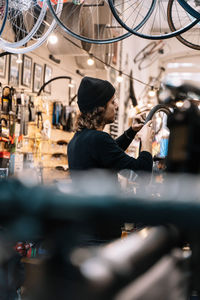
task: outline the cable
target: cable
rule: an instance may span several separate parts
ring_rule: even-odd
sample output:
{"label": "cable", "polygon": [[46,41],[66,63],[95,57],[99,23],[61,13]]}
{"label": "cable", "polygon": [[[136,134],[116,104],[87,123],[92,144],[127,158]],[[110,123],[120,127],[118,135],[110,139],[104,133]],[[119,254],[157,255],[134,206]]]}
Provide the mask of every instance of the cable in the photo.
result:
{"label": "cable", "polygon": [[[125,73],[111,65],[106,63],[98,57],[91,53],[89,53],[94,58],[105,65],[110,67],[116,71],[119,72],[125,76],[126,76],[130,79],[134,80],[146,86],[152,87],[153,86],[140,80]],[[87,51],[85,50],[80,46],[65,36],[63,34],[63,38],[65,39],[75,46],[82,50],[83,50],[88,53]]]}

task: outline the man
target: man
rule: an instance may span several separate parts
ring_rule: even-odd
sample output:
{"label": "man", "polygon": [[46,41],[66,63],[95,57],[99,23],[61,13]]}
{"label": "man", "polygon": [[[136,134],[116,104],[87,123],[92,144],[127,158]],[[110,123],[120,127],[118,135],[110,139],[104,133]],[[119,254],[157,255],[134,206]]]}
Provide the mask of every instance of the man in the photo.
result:
{"label": "man", "polygon": [[[68,161],[70,171],[73,177],[74,171],[94,169],[105,169],[116,173],[125,169],[133,170],[134,172],[141,171],[146,171],[151,172],[152,168],[152,157],[151,153],[152,149],[152,136],[153,134],[150,122],[143,126],[143,121],[142,116],[138,117],[130,128],[123,133],[120,137],[115,140],[107,133],[103,131],[105,125],[114,122],[117,106],[116,102],[115,89],[108,81],[90,77],[84,77],[80,84],[78,92],[78,105],[80,110],[80,114],[77,121],[77,131],[68,146]],[[137,159],[134,158],[128,155],[124,152],[128,147],[134,138],[136,134],[139,136],[141,141],[141,151]]]}
{"label": "man", "polygon": [[[78,105],[80,110],[80,114],[77,121],[77,131],[68,145],[68,162],[71,175],[76,187],[81,191],[90,193],[94,191],[95,193],[100,191],[106,193],[105,186],[107,186],[109,193],[113,188],[109,189],[114,184],[116,191],[117,173],[122,170],[127,169],[135,172],[140,171],[146,171],[151,172],[152,168],[152,157],[151,153],[152,147],[152,135],[151,122],[143,126],[144,119],[140,115],[131,127],[127,130],[121,136],[115,140],[107,133],[103,131],[105,125],[114,122],[117,106],[115,94],[115,89],[109,81],[88,77],[84,77],[80,84],[78,92]],[[101,225],[97,224],[92,228],[93,232],[92,236],[84,237],[82,242],[88,245],[104,243],[113,239],[120,237],[121,229],[121,225],[111,221],[109,228],[104,228],[103,222]],[[138,158],[136,159],[128,155],[124,152],[128,147],[138,131],[138,135],[141,141],[141,151]],[[115,175],[107,177],[107,174],[103,173],[104,177],[98,175],[97,169],[106,170]],[[86,175],[77,171],[90,170],[93,169],[96,171]]]}

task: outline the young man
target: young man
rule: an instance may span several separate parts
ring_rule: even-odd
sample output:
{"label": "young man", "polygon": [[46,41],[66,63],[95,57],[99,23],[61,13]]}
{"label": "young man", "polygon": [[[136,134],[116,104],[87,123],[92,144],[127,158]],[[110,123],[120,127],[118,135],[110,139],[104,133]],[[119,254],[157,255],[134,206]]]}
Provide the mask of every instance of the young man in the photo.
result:
{"label": "young man", "polygon": [[[78,92],[78,105],[80,110],[80,114],[77,121],[77,131],[68,145],[68,162],[71,175],[76,187],[81,191],[91,192],[91,190],[97,192],[106,192],[106,187],[118,191],[117,177],[118,172],[125,169],[131,170],[135,172],[142,171],[152,172],[152,157],[151,153],[152,147],[152,130],[149,123],[143,126],[144,119],[140,116],[135,120],[134,124],[119,137],[115,140],[107,133],[103,131],[105,125],[114,122],[117,106],[115,94],[115,89],[108,81],[89,77],[84,77],[80,84]],[[104,243],[120,237],[121,231],[121,225],[111,221],[109,227],[105,229],[102,224],[99,229],[97,224],[93,231],[93,235],[83,238],[82,243],[87,245]],[[138,134],[141,140],[141,151],[138,158],[136,159],[128,155],[124,152],[128,147],[139,130]],[[86,176],[78,171],[89,170],[94,170],[90,174]],[[107,172],[99,173],[97,169],[105,170],[112,174],[112,176],[107,177]]]}
{"label": "young man", "polygon": [[[115,92],[115,88],[108,81],[90,77],[84,77],[80,84],[78,92],[78,105],[80,110],[80,114],[77,121],[77,131],[68,146],[68,158],[69,168],[72,176],[76,173],[75,171],[94,169],[105,169],[115,173],[125,169],[133,170],[134,172],[141,171],[146,171],[151,172],[152,168],[152,157],[151,153],[152,149],[152,138],[153,134],[150,122],[143,126],[143,121],[142,116],[138,117],[130,128],[123,133],[120,137],[115,140],[107,133],[103,131],[105,125],[114,122],[117,106]],[[134,158],[128,155],[124,152],[128,147],[134,138],[136,134],[140,137],[141,143],[141,151],[137,159]]]}

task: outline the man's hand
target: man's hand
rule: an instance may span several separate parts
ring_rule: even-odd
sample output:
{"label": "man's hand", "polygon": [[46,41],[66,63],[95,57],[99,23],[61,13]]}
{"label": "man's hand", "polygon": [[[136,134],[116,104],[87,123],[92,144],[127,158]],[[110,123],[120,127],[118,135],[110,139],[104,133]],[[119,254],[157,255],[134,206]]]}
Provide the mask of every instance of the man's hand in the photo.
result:
{"label": "man's hand", "polygon": [[143,112],[141,113],[140,113],[135,116],[134,115],[132,126],[133,131],[137,131],[136,132],[140,130],[143,126],[146,118],[146,114],[147,113]]}
{"label": "man's hand", "polygon": [[151,153],[152,153],[152,144],[153,138],[155,134],[154,130],[152,128],[152,121],[149,121],[149,122],[145,124],[141,130],[137,133],[137,135],[141,142],[141,151],[147,151]]}

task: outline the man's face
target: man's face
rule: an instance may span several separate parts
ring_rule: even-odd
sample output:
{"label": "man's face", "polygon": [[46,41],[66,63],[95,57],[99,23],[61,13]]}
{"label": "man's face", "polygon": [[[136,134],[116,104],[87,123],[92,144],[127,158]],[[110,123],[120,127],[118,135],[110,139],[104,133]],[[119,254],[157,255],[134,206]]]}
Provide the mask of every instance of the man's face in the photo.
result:
{"label": "man's face", "polygon": [[114,95],[108,102],[106,108],[105,114],[104,116],[104,120],[106,124],[113,123],[115,119],[116,109],[117,111],[118,106],[116,102],[116,96]]}

